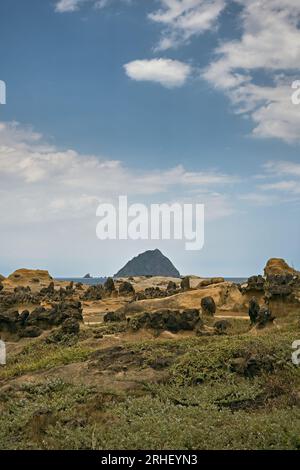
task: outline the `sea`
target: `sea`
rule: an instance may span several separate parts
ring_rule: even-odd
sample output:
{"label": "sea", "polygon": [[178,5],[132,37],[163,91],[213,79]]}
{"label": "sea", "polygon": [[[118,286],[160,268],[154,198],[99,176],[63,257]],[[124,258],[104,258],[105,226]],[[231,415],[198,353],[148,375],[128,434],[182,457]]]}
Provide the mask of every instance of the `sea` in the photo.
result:
{"label": "sea", "polygon": [[[69,282],[74,281],[72,282],[77,283],[81,282],[82,284],[91,285],[95,285],[104,284],[107,278],[105,277],[84,278],[72,277],[64,277],[62,278],[60,277],[55,279],[58,281],[62,281]],[[247,280],[247,278],[243,277],[227,277],[223,278],[227,281],[232,282],[239,284],[244,284]]]}

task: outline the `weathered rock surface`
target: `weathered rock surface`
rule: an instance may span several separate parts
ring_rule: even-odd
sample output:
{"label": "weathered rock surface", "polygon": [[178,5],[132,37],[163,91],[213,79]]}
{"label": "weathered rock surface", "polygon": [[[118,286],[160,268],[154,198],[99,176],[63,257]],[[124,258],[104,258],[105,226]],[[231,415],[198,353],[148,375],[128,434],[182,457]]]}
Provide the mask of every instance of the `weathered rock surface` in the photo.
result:
{"label": "weathered rock surface", "polygon": [[180,286],[182,290],[189,290],[191,288],[190,284],[190,280],[189,276],[187,276],[183,278],[181,282]]}
{"label": "weathered rock surface", "polygon": [[131,283],[127,281],[123,281],[125,282],[121,282],[119,286],[119,294],[122,295],[127,295],[134,294],[135,292],[133,287]]}
{"label": "weathered rock surface", "polygon": [[192,330],[203,325],[203,320],[201,319],[199,309],[187,309],[182,311],[165,309],[167,310],[163,310],[154,312],[145,312],[130,319],[129,322],[129,326],[134,330],[138,330],[142,328],[150,328],[159,331],[167,330],[173,332],[177,332],[181,330]]}
{"label": "weathered rock surface", "polygon": [[201,307],[204,314],[207,314],[212,316],[215,314],[216,310],[216,305],[214,300],[213,297],[209,296],[208,296],[201,299]]}
{"label": "weathered rock surface", "polygon": [[250,300],[249,305],[249,309],[248,311],[250,319],[251,324],[255,324],[257,320],[258,315],[260,310],[260,307],[256,297],[252,297]]}
{"label": "weathered rock surface", "polygon": [[7,281],[14,283],[16,283],[19,285],[27,285],[31,283],[35,283],[37,279],[41,282],[47,282],[49,283],[52,279],[48,271],[44,270],[21,269],[18,269],[10,275],[8,276]]}
{"label": "weathered rock surface", "polygon": [[197,288],[200,288],[209,286],[213,284],[217,284],[220,283],[225,282],[225,279],[222,277],[212,277],[214,278],[205,279],[201,280],[197,286]]}
{"label": "weathered rock surface", "polygon": [[218,310],[224,312],[231,311],[235,312],[244,311],[246,315],[248,305],[248,301],[243,296],[238,287],[234,283],[228,282],[223,282],[225,283],[214,284],[202,289],[193,289],[186,291],[182,291],[170,296],[164,296],[156,298],[146,299],[143,297],[139,300],[128,303],[125,307],[126,314],[132,314],[140,312],[151,312],[163,309],[181,310],[193,308],[191,309],[199,309],[202,298],[210,296],[213,298]]}
{"label": "weathered rock surface", "polygon": [[227,330],[231,328],[231,324],[228,320],[224,319],[226,320],[219,320],[215,322],[213,326],[217,334],[224,334],[228,331]]}
{"label": "weathered rock surface", "polygon": [[273,258],[269,259],[264,269],[264,273],[267,279],[269,276],[278,275],[284,275],[289,274],[299,276],[300,272],[289,266],[284,259],[278,258]]}
{"label": "weathered rock surface", "polygon": [[249,277],[246,286],[242,287],[242,292],[247,292],[251,291],[256,292],[264,292],[265,284],[266,281],[265,280],[262,275],[256,275]]}
{"label": "weathered rock surface", "polygon": [[113,312],[109,312],[104,315],[104,322],[116,322],[125,321],[126,319],[125,313],[122,311],[118,312],[115,312],[111,311]]}
{"label": "weathered rock surface", "polygon": [[68,319],[71,319],[77,322],[83,322],[81,302],[61,302],[56,304],[55,304],[49,309],[39,306],[30,313],[25,310],[20,315],[18,311],[10,311],[0,314],[0,332],[11,334],[21,337],[27,336],[32,337],[37,336],[37,332],[42,332],[42,330],[47,330],[60,325]]}

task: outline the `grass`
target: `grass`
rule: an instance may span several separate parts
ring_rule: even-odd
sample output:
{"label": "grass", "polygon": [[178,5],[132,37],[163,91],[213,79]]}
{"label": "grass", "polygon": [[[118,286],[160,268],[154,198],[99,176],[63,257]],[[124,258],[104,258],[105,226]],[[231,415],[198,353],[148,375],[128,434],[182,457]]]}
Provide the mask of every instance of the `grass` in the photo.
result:
{"label": "grass", "polygon": [[[6,368],[0,369],[0,378],[5,386],[0,393],[0,449],[233,449],[300,449],[300,368],[291,363],[292,343],[300,334],[295,317],[280,321],[280,329],[265,330],[258,336],[249,333],[249,327],[237,320],[231,333],[227,335],[166,340],[160,338],[123,344],[120,353],[113,356],[110,349],[101,351],[101,360],[92,354],[95,349],[90,348],[88,340],[74,344],[49,344],[41,339],[32,342],[10,360]],[[95,367],[95,377],[100,377],[93,387],[80,383],[67,383],[62,379],[46,380],[33,384],[15,384],[11,378],[50,369],[57,366],[92,359],[88,366]],[[144,383],[123,390],[113,384],[104,387],[102,377],[111,377],[118,383],[117,367],[129,351],[127,367],[132,382],[136,372],[146,371]],[[255,358],[260,367],[250,377],[231,368],[232,361],[250,356]],[[163,374],[158,381],[146,380],[148,370],[156,374],[155,366],[161,358],[167,359],[162,366]]]}
{"label": "grass", "polygon": [[66,345],[57,345],[53,344],[49,345],[42,341],[38,342],[35,342],[25,347],[22,353],[8,360],[6,367],[0,369],[0,379],[8,379],[28,373],[50,369],[57,366],[69,364],[75,362],[81,362],[86,360],[93,351],[91,348],[78,344],[70,346]]}

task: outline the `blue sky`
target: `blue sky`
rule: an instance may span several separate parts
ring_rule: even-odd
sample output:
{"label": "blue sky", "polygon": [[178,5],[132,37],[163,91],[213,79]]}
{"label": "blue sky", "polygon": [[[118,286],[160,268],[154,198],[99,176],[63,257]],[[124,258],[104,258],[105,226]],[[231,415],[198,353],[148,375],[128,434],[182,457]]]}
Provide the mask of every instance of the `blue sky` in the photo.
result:
{"label": "blue sky", "polygon": [[[7,84],[7,105],[0,105],[0,186],[1,204],[0,239],[5,249],[0,260],[0,272],[7,274],[20,266],[46,268],[54,275],[113,274],[130,258],[145,249],[158,247],[169,256],[181,272],[203,275],[245,276],[260,272],[269,256],[283,257],[296,266],[300,266],[299,234],[300,164],[299,159],[300,107],[291,103],[291,83],[300,76],[300,5],[294,0],[252,0],[248,2],[225,0],[159,0],[155,1],[119,0],[2,0],[0,6],[0,78]],[[204,249],[199,252],[186,252],[182,242],[97,241],[95,212],[99,201],[113,200],[120,194],[128,194],[129,200],[145,203],[183,201],[206,203],[206,239]]]}

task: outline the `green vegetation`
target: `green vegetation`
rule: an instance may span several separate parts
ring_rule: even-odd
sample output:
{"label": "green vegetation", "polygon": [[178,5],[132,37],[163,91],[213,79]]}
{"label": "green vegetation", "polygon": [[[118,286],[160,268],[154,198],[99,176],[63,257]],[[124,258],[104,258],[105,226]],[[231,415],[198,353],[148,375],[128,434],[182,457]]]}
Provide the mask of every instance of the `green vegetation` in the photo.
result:
{"label": "green vegetation", "polygon": [[[248,332],[248,326],[237,321],[233,334],[208,337],[191,337],[168,340],[159,338],[121,343],[117,346],[103,347],[101,338],[95,339],[99,330],[90,329],[76,342],[49,343],[44,339],[32,341],[12,357],[6,368],[0,369],[0,449],[175,449],[300,449],[300,369],[291,363],[291,345],[300,332],[293,319],[280,324],[280,329],[267,329],[256,336]],[[51,375],[54,370],[69,364],[86,366],[93,376],[94,381],[60,378]],[[27,373],[35,374],[35,381],[28,380]],[[48,378],[39,375],[47,370]]]}

